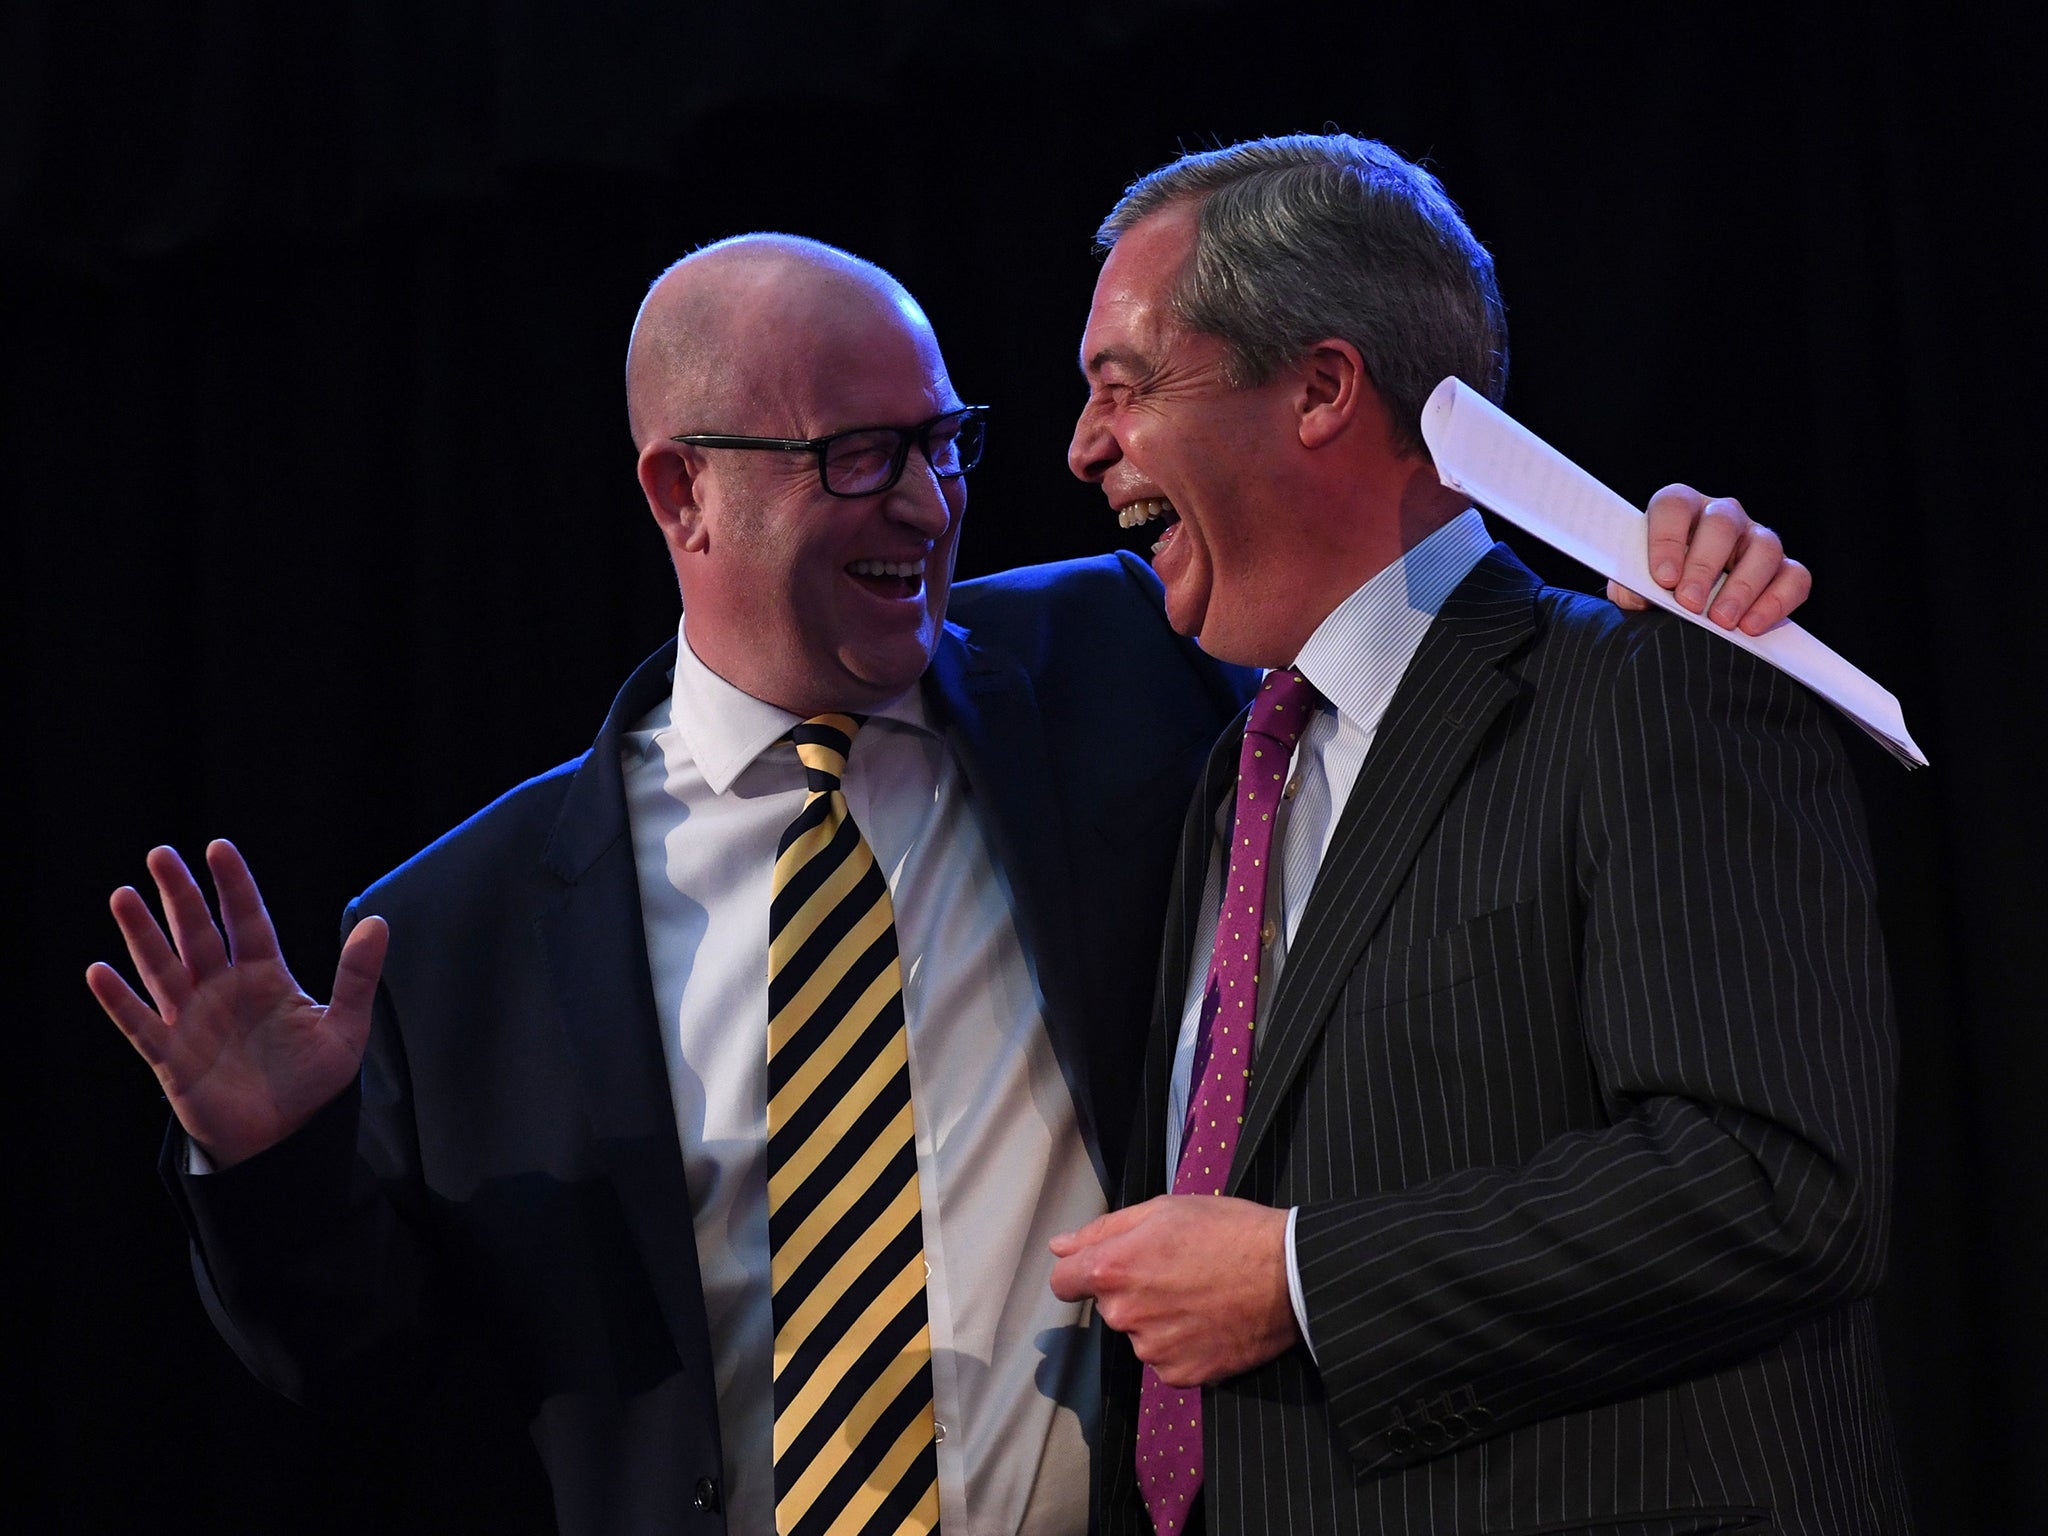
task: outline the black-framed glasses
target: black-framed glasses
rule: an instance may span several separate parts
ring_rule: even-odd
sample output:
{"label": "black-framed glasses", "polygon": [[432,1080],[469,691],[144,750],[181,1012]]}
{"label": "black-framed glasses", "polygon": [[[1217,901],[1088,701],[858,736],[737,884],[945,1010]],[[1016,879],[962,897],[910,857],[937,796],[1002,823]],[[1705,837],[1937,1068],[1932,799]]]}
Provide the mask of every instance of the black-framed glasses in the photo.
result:
{"label": "black-framed glasses", "polygon": [[910,427],[877,426],[851,429],[808,440],[716,434],[673,435],[671,442],[700,447],[812,453],[816,458],[821,483],[828,495],[848,499],[880,494],[899,481],[913,445],[920,449],[938,479],[956,479],[977,467],[986,440],[986,406],[974,405],[945,412]]}

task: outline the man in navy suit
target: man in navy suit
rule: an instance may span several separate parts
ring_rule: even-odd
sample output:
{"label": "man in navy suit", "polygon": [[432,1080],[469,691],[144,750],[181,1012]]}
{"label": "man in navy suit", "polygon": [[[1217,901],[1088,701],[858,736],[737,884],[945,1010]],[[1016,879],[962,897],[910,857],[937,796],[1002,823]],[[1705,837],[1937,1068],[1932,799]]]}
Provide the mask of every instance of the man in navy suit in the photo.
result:
{"label": "man in navy suit", "polygon": [[[1119,1211],[1059,1240],[1055,1287],[1119,1329],[1100,1470],[1107,1530],[1343,1532],[1877,1532],[1907,1523],[1868,1301],[1884,1264],[1894,1047],[1863,825],[1840,751],[1814,699],[1764,663],[1665,613],[1637,617],[1541,586],[1438,481],[1419,432],[1422,401],[1448,373],[1498,399],[1507,345],[1490,259],[1430,175],[1375,142],[1335,135],[1259,141],[1188,156],[1135,184],[1101,230],[1108,249],[1081,348],[1089,389],[1069,461],[1130,522],[1160,526],[1154,557],[1172,623],[1222,660],[1295,672],[1314,703],[1305,734],[1256,770],[1274,784],[1272,856],[1228,893],[1235,919],[1218,929],[1219,875],[1256,809],[1233,812],[1241,724],[1219,744],[1186,825],[1138,1126]],[[1240,950],[1251,976],[1249,1065],[1212,1040],[1211,1017]],[[1224,1166],[1196,1190],[1179,1152],[1197,1144]],[[1234,1130],[1190,1116],[1197,1094],[1238,1109]]]}
{"label": "man in navy suit", "polygon": [[764,1058],[768,882],[777,836],[805,795],[789,728],[826,711],[865,714],[845,773],[845,795],[889,882],[901,944],[932,1334],[939,1508],[970,1528],[1065,1531],[1084,1521],[1096,1354],[1081,1308],[1050,1295],[1048,1239],[1102,1212],[1119,1173],[1180,806],[1248,680],[1171,633],[1143,562],[1114,556],[950,586],[978,427],[911,296],[876,268],[813,242],[756,235],[705,249],[674,268],[649,292],[629,350],[628,391],[641,485],[673,558],[684,605],[680,636],[628,680],[588,755],[513,790],[358,898],[329,1005],[315,1004],[286,971],[246,865],[225,842],[208,848],[226,941],[174,852],[150,854],[170,934],[125,887],[112,904],[154,1008],[101,965],[91,988],[158,1073],[178,1120],[165,1170],[193,1234],[203,1292],[223,1332],[259,1376],[301,1402],[373,1403],[407,1387],[434,1345],[466,1336],[499,1361],[548,1471],[563,1531],[767,1529],[772,1520]]}

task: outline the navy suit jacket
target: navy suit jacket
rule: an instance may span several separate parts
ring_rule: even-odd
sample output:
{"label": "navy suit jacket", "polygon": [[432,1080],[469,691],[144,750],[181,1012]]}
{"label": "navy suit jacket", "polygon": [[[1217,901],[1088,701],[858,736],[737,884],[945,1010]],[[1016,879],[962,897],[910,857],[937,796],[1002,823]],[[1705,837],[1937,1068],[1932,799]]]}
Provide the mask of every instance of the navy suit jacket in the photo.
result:
{"label": "navy suit jacket", "polygon": [[[497,1360],[541,1455],[564,1533],[719,1531],[720,1433],[689,1196],[654,1008],[620,768],[619,738],[669,690],[673,645],[635,671],[584,757],[520,786],[369,889],[347,914],[384,914],[393,933],[362,1082],[284,1144],[218,1175],[185,1177],[181,1145],[167,1152],[167,1173],[195,1239],[195,1267],[216,1322],[253,1371],[288,1396],[314,1406],[374,1402],[411,1385],[433,1346],[462,1333]],[[1114,1189],[1136,1089],[1163,907],[1181,811],[1215,734],[1248,694],[1248,677],[1217,666],[1167,628],[1151,571],[1129,555],[1024,570],[960,585],[925,684],[932,713],[965,768],[1047,1009],[1047,1025],[1105,1189]]]}
{"label": "navy suit jacket", "polygon": [[[1260,1038],[1227,1193],[1298,1210],[1296,1251],[1313,1343],[1203,1392],[1209,1532],[1560,1533],[1649,1536],[1736,1530],[1868,1536],[1907,1524],[1867,1299],[1883,1268],[1895,1047],[1864,832],[1851,780],[1820,706],[1786,676],[1692,625],[1544,588],[1499,545],[1445,602],[1391,700],[1314,883]],[[1218,810],[1232,794],[1241,724],[1221,740],[1190,812],[1170,915],[1143,1107],[1124,1181],[1127,1204],[1163,1191],[1167,1070],[1190,966],[1206,963],[1210,935],[1193,933]],[[1121,1342],[1110,1354],[1111,1403],[1099,1463],[1110,1531],[1147,1531],[1130,1466],[1138,1367]]]}

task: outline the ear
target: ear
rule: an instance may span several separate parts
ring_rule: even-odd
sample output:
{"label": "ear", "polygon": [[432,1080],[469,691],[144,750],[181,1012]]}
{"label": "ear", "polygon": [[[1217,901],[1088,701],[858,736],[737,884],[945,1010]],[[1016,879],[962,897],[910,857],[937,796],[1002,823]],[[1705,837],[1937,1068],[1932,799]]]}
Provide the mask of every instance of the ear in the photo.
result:
{"label": "ear", "polygon": [[1372,390],[1358,347],[1340,338],[1327,338],[1312,346],[1297,365],[1301,381],[1297,396],[1298,432],[1304,448],[1321,448],[1354,428]]}
{"label": "ear", "polygon": [[699,497],[699,483],[704,461],[685,446],[659,441],[643,449],[638,462],[638,476],[646,501],[665,540],[674,554],[702,552],[708,539],[703,509]]}

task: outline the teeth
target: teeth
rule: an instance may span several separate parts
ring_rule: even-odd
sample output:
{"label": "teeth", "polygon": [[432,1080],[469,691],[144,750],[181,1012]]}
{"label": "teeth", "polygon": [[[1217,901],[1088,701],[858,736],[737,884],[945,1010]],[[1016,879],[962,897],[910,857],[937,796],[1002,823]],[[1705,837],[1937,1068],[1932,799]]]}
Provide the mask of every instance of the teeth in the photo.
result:
{"label": "teeth", "polygon": [[896,562],[864,559],[852,562],[847,568],[853,574],[867,576],[882,576],[904,578],[921,576],[923,569],[923,561],[902,561]]}
{"label": "teeth", "polygon": [[1169,499],[1162,497],[1140,499],[1131,503],[1118,512],[1119,526],[1126,529],[1137,527],[1174,510]]}

